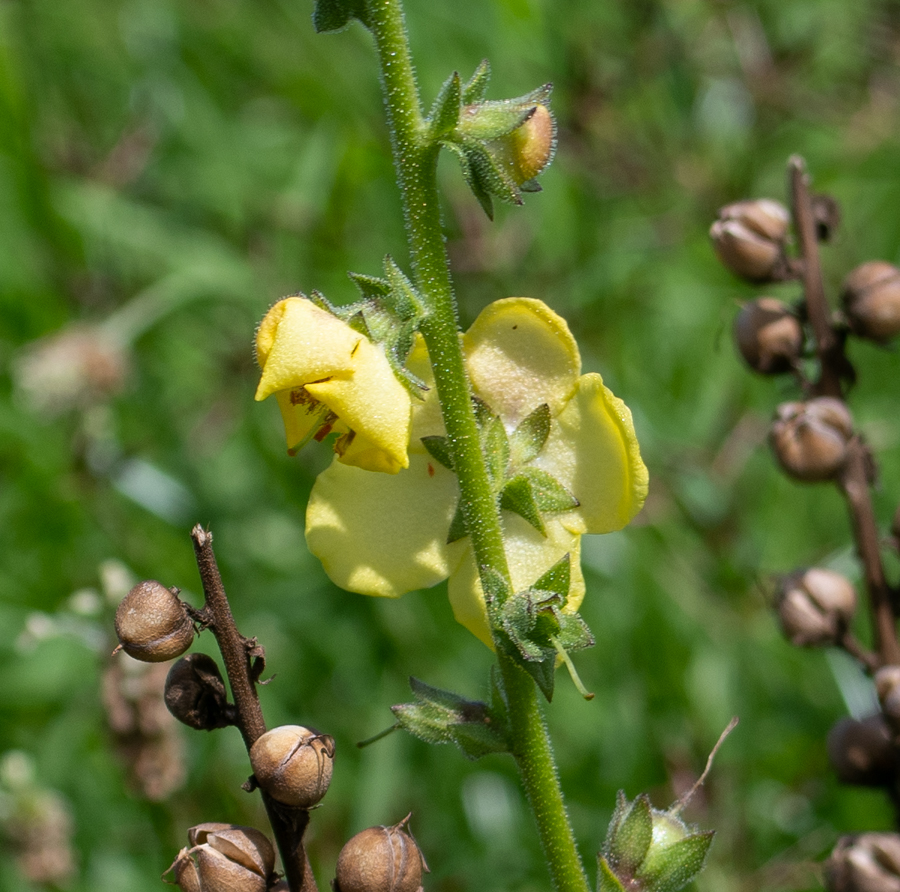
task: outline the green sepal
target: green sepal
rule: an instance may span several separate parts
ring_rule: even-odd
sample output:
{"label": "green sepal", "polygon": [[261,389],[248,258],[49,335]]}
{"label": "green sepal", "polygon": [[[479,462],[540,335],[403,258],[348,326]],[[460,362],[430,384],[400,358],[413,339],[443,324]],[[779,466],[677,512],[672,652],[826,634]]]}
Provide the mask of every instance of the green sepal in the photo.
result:
{"label": "green sepal", "polygon": [[541,512],[555,513],[565,511],[579,506],[579,500],[549,473],[538,468],[526,467],[519,472],[526,477],[533,490],[535,502]]}
{"label": "green sepal", "polygon": [[524,108],[515,100],[508,101],[494,101],[479,103],[459,121],[458,133],[464,138],[478,140],[488,140],[497,139],[507,135],[524,124],[534,112],[534,104]]}
{"label": "green sepal", "polygon": [[468,156],[462,147],[449,140],[441,140],[439,145],[450,150],[456,157],[460,164],[463,175],[473,194],[479,202],[487,217],[493,221],[493,202],[485,185],[470,163]]}
{"label": "green sepal", "polygon": [[473,178],[477,180],[481,188],[491,195],[505,202],[518,205],[523,203],[519,188],[507,170],[499,163],[498,159],[479,142],[466,140],[463,146]]}
{"label": "green sepal", "polygon": [[598,892],[625,892],[624,887],[612,871],[606,859],[603,855],[598,855],[598,883],[597,888]]}
{"label": "green sepal", "polygon": [[505,720],[493,714],[489,706],[483,702],[469,700],[456,694],[433,687],[412,677],[410,683],[416,703],[396,705],[391,708],[401,727],[428,743],[454,743],[472,760],[488,754],[509,751]]}
{"label": "green sepal", "polygon": [[389,296],[391,289],[390,284],[386,279],[353,272],[349,272],[348,276],[359,289],[363,299],[382,298]]}
{"label": "green sepal", "polygon": [[405,321],[414,319],[421,320],[425,314],[425,308],[423,303],[410,280],[388,254],[383,263],[385,276],[390,288],[389,307],[398,317]]}
{"label": "green sepal", "polygon": [[519,188],[522,192],[529,193],[538,193],[543,191],[542,187],[537,178],[532,178],[519,183]]}
{"label": "green sepal", "polygon": [[555,618],[559,625],[559,630],[551,639],[557,649],[569,653],[594,646],[595,640],[589,628],[579,613],[564,613],[558,610],[555,614]]}
{"label": "green sepal", "polygon": [[493,567],[486,567],[481,574],[481,581],[487,612],[492,628],[502,629],[502,610],[509,601],[511,594],[510,586],[505,576]]}
{"label": "green sepal", "polygon": [[432,435],[420,438],[420,440],[430,455],[440,464],[449,470],[454,470],[453,458],[451,452],[448,438],[440,435]]}
{"label": "green sepal", "polygon": [[644,863],[635,876],[641,883],[646,892],[678,892],[692,881],[703,868],[715,831],[708,831],[688,836],[660,849],[656,849],[652,846]]}
{"label": "green sepal", "polygon": [[490,78],[491,72],[489,60],[484,59],[477,67],[469,81],[462,87],[461,98],[462,103],[466,105],[474,104],[483,100],[486,93]]}
{"label": "green sepal", "polygon": [[498,417],[492,415],[483,426],[481,433],[482,447],[485,458],[488,474],[495,492],[501,489],[504,483],[509,465],[510,455],[510,449],[509,440],[504,425]]}
{"label": "green sepal", "polygon": [[515,595],[507,600],[499,612],[499,618],[503,635],[504,650],[532,677],[548,701],[552,700],[557,651],[551,642],[534,640],[545,636],[536,635],[538,620],[538,611],[533,599],[534,592],[529,590]]}
{"label": "green sepal", "polygon": [[561,558],[534,583],[533,588],[557,594],[563,599],[563,604],[567,601],[570,588],[571,576],[571,555],[567,553]]}
{"label": "green sepal", "polygon": [[461,498],[457,503],[447,536],[446,544],[451,544],[464,538],[468,535],[462,504]]}
{"label": "green sepal", "polygon": [[318,33],[332,32],[340,30],[346,26],[352,18],[356,18],[369,28],[365,0],[317,0],[313,16],[314,29]]}
{"label": "green sepal", "polygon": [[551,414],[548,404],[544,403],[539,406],[524,419],[520,423],[510,437],[511,461],[516,465],[524,464],[536,458],[546,443],[550,430]]}
{"label": "green sepal", "polygon": [[454,130],[459,125],[461,105],[461,87],[459,73],[454,71],[450,77],[444,83],[432,107],[429,117],[429,124],[430,134],[433,139],[437,139],[446,135]]}
{"label": "green sepal", "polygon": [[528,477],[521,474],[513,477],[506,482],[501,492],[500,503],[501,508],[514,512],[524,519],[546,538],[546,531],[532,485]]}
{"label": "green sepal", "polygon": [[[621,813],[614,814],[615,828],[612,823],[604,848],[604,853],[611,867],[617,876],[627,879],[632,878],[644,862],[652,841],[653,824],[652,809],[649,797],[645,794],[641,794]],[[620,798],[625,796],[620,792]]]}

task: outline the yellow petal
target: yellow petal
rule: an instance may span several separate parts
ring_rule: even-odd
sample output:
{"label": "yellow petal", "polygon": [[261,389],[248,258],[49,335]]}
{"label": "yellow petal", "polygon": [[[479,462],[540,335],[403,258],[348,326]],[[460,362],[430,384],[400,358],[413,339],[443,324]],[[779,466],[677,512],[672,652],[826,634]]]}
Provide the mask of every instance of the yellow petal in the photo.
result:
{"label": "yellow petal", "polygon": [[425,447],[421,444],[421,438],[427,436],[444,436],[445,432],[441,411],[427,349],[421,334],[416,333],[413,348],[405,363],[406,368],[422,380],[429,389],[423,393],[424,400],[413,399],[412,404],[412,418],[409,448],[410,453],[426,453]]}
{"label": "yellow petal", "polygon": [[491,303],[483,310],[463,338],[466,363],[475,394],[487,403],[508,427],[513,427],[543,403],[548,403],[553,415],[564,405],[575,389],[581,366],[579,351],[565,321],[541,301],[527,298],[508,298]]}
{"label": "yellow petal", "polygon": [[316,479],[307,508],[306,536],[309,549],[322,563],[328,576],[341,588],[367,595],[394,597],[415,589],[429,587],[446,578],[453,566],[445,542],[458,495],[456,476],[425,455],[411,455],[409,467],[394,475],[373,474],[335,462]]}
{"label": "yellow petal", "polygon": [[579,507],[558,517],[573,533],[607,533],[624,527],[642,507],[648,491],[648,473],[641,457],[630,410],[604,386],[600,374],[591,373],[581,377],[576,391],[552,425],[547,444],[532,464],[553,474],[580,502]]}
{"label": "yellow petal", "polygon": [[[574,613],[582,603],[585,591],[585,585],[580,563],[580,536],[570,532],[554,518],[546,519],[546,539],[519,516],[504,512],[503,523],[507,557],[514,591],[522,591],[534,583],[568,552],[571,560],[571,578],[569,598],[563,612]],[[466,554],[451,575],[448,586],[448,594],[455,618],[484,643],[492,647],[490,632],[481,584],[471,547],[467,541]]]}

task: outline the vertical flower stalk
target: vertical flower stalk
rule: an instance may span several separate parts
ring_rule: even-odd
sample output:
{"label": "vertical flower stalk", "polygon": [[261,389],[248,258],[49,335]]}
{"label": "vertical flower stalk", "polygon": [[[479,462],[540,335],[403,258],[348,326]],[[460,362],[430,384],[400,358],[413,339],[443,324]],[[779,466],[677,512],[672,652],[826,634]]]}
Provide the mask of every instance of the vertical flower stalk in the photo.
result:
{"label": "vertical flower stalk", "polygon": [[[429,136],[415,81],[400,0],[371,0],[367,7],[366,23],[376,40],[394,158],[401,193],[415,283],[427,311],[420,328],[428,348],[447,435],[459,483],[463,512],[484,587],[493,574],[510,580],[498,507],[482,452],[458,332],[458,320],[441,223],[436,174],[439,145]],[[587,892],[588,885],[565,808],[550,744],[532,679],[497,648],[510,718],[513,752],[536,823],[555,889],[566,892]]]}

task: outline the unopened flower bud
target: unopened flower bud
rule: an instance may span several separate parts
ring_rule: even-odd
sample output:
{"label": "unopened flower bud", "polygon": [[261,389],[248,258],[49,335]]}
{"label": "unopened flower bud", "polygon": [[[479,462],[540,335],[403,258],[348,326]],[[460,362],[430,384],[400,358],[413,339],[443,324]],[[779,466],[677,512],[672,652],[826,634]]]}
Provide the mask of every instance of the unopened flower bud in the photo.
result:
{"label": "unopened flower bud", "polygon": [[214,658],[202,653],[193,653],[179,659],[171,668],[165,681],[165,703],[171,714],[188,726],[200,730],[212,730],[234,724],[234,707],[228,703],[224,682]]}
{"label": "unopened flower bud", "polygon": [[799,358],[803,342],[803,329],[797,317],[785,303],[769,297],[763,297],[744,304],[735,320],[735,337],[741,355],[752,369],[763,374],[775,374],[791,370]]}
{"label": "unopened flower bud", "polygon": [[339,854],[334,885],[335,892],[417,892],[422,884],[422,875],[428,868],[414,838],[403,829],[408,821],[409,816],[393,827],[378,826],[362,831],[347,842]]}
{"label": "unopened flower bud", "polygon": [[845,633],[856,609],[856,592],[849,580],[839,573],[821,568],[810,568],[784,578],[780,584],[777,601],[777,610],[785,633],[792,643],[799,646],[819,646],[837,643]]}
{"label": "unopened flower bud", "polygon": [[900,836],[892,833],[865,833],[858,835],[841,837],[825,865],[825,884],[828,892],[900,892]]}
{"label": "unopened flower bud", "polygon": [[157,581],[143,581],[132,588],[119,604],[115,619],[115,630],[121,646],[131,657],[146,662],[160,662],[173,659],[186,651],[193,641],[194,627],[185,604],[177,597],[177,589],[168,589]]}
{"label": "unopened flower bud", "polygon": [[330,784],[333,769],[334,741],[329,735],[321,735],[307,728],[296,725],[285,725],[270,730],[255,741],[250,751],[250,759],[256,781],[260,787],[277,801],[290,806],[306,809],[313,807],[323,798]]}
{"label": "unopened flower bud", "polygon": [[555,150],[556,138],[556,127],[554,118],[546,105],[537,104],[526,121],[509,135],[509,157],[513,167],[513,178],[520,185],[538,175],[551,161]]}
{"label": "unopened flower bud", "polygon": [[898,753],[893,744],[890,731],[883,715],[877,713],[862,720],[847,718],[841,719],[830,729],[827,740],[827,749],[830,762],[841,782],[858,786],[887,787],[896,776],[898,769]]}
{"label": "unopened flower bud", "polygon": [[275,864],[274,848],[264,834],[252,828],[220,823],[205,823],[192,828],[188,832],[191,848],[182,849],[170,869],[175,875],[176,884],[185,892],[266,892]]}
{"label": "unopened flower bud", "polygon": [[804,403],[798,402],[784,403],[778,407],[771,431],[770,440],[777,459],[786,473],[798,480],[807,482],[824,481],[834,478],[846,462],[848,442],[853,435],[852,417],[842,401],[829,397],[819,397]]}
{"label": "unopened flower bud", "polygon": [[895,733],[900,732],[900,666],[894,665],[888,665],[879,669],[875,674],[874,679],[876,690],[883,715]]}
{"label": "unopened flower bud", "polygon": [[841,298],[850,328],[857,335],[879,342],[888,341],[900,332],[900,269],[884,261],[870,261],[855,268],[844,280]]}
{"label": "unopened flower bud", "polygon": [[710,233],[715,251],[725,266],[737,275],[754,282],[765,282],[783,278],[786,267],[784,248],[787,236],[789,217],[787,209],[778,202],[766,199],[733,203],[721,209],[718,220],[711,226]]}

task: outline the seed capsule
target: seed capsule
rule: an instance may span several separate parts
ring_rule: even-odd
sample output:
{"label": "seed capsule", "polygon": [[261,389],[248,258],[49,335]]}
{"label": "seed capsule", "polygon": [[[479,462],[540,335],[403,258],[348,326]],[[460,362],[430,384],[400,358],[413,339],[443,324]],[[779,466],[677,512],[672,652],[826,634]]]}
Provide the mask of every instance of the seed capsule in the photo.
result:
{"label": "seed capsule", "polygon": [[830,730],[827,740],[827,749],[830,762],[841,782],[852,785],[881,787],[889,785],[896,775],[898,768],[898,753],[892,742],[890,730],[883,715],[876,714],[861,720],[845,718],[837,722]]}
{"label": "seed capsule", "polygon": [[121,601],[116,612],[115,623],[116,633],[122,648],[133,658],[147,662],[160,662],[173,659],[186,651],[193,641],[194,627],[185,605],[177,596],[177,590],[169,589],[153,580],[139,583]]}
{"label": "seed capsule", "polygon": [[724,265],[734,273],[753,282],[773,281],[783,277],[786,267],[784,249],[787,237],[789,218],[788,210],[778,202],[767,199],[737,202],[722,208],[719,213],[719,219],[711,226],[710,235],[715,251]]}
{"label": "seed capsule", "polygon": [[165,703],[170,713],[183,723],[198,730],[211,730],[224,727],[234,723],[234,707],[228,703],[223,678],[214,659],[204,653],[193,653],[179,659],[171,668],[165,681]]}
{"label": "seed capsule", "polygon": [[761,374],[775,374],[788,371],[797,363],[803,343],[803,329],[797,317],[785,303],[769,297],[762,297],[744,305],[735,320],[734,332],[739,351],[749,366]]}
{"label": "seed capsule", "polygon": [[192,827],[188,832],[191,848],[182,849],[171,868],[181,892],[266,892],[274,868],[275,858],[274,848],[264,834],[253,828],[213,822]]}
{"label": "seed capsule", "polygon": [[855,613],[857,600],[854,587],[846,577],[833,571],[821,568],[810,568],[783,578],[778,592],[777,607],[783,630],[792,643],[798,646],[818,646],[834,644],[840,641]]}
{"label": "seed capsule", "polygon": [[841,298],[849,325],[855,334],[879,342],[887,342],[900,332],[900,269],[884,261],[870,261],[857,267],[848,275],[843,284]]}
{"label": "seed capsule", "polygon": [[847,445],[853,434],[852,417],[842,401],[830,397],[819,397],[804,403],[797,402],[785,403],[778,407],[770,435],[770,442],[780,465],[791,476],[799,481],[812,482],[830,480],[842,469],[847,457]]}
{"label": "seed capsule", "polygon": [[825,865],[825,884],[828,892],[900,892],[900,836],[892,833],[865,833],[857,835],[841,837]]}
{"label": "seed capsule", "polygon": [[257,784],[277,801],[298,808],[309,809],[318,803],[324,796],[330,784],[333,769],[334,741],[329,735],[319,735],[314,731],[298,725],[286,725],[270,730],[255,741],[250,751],[250,759]]}
{"label": "seed capsule", "polygon": [[874,678],[876,690],[883,715],[896,734],[900,729],[900,666],[890,665],[883,667],[876,672]]}
{"label": "seed capsule", "polygon": [[334,885],[335,892],[416,892],[421,888],[423,871],[427,872],[428,868],[414,839],[402,829],[408,822],[408,817],[392,827],[378,826],[363,831],[349,840],[339,854]]}

